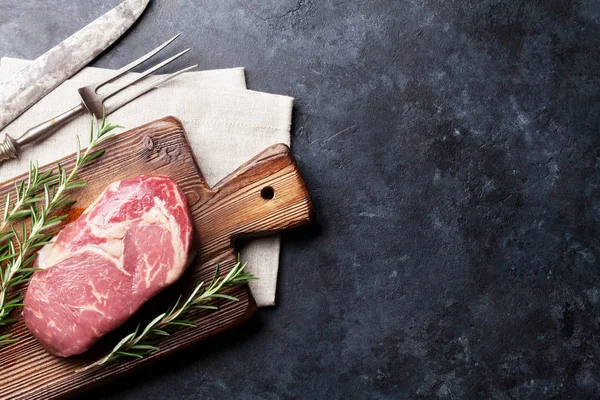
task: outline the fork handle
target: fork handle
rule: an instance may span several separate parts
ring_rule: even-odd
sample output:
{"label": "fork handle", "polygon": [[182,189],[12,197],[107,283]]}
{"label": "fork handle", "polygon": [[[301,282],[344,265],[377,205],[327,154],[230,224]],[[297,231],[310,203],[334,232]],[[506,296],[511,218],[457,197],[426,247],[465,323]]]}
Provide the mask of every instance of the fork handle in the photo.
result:
{"label": "fork handle", "polygon": [[26,145],[36,140],[49,135],[58,129],[58,128],[78,115],[85,109],[82,103],[57,116],[31,128],[18,138],[16,140],[18,147]]}
{"label": "fork handle", "polygon": [[13,138],[7,134],[5,136],[4,142],[0,144],[0,163],[9,159],[19,157],[21,147],[42,138],[50,135],[63,125],[85,110],[84,104],[79,104],[79,105],[57,116],[31,128],[18,138]]}

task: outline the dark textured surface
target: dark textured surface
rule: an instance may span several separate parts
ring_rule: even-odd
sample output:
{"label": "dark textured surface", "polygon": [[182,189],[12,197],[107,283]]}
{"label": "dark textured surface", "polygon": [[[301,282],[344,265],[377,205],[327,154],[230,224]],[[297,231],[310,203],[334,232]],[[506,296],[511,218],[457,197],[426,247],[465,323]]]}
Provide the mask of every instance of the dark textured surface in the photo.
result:
{"label": "dark textured surface", "polygon": [[[180,30],[204,69],[245,65],[250,89],[293,95],[297,101],[292,145],[318,209],[318,226],[285,235],[277,308],[261,311],[251,324],[80,398],[124,399],[329,398],[358,399],[447,398],[596,398],[600,396],[600,74],[600,3],[594,0],[495,1],[271,0],[154,0],[140,23],[94,65],[115,68]],[[24,1],[0,0],[0,55],[33,58],[115,4],[118,0],[46,0]]]}

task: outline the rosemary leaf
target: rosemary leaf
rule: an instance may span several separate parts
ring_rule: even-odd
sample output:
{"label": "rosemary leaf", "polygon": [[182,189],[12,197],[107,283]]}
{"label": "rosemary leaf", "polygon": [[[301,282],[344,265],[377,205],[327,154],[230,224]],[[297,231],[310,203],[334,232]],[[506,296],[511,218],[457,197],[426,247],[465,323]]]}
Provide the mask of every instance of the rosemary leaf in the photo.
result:
{"label": "rosemary leaf", "polygon": [[102,149],[92,153],[86,157],[85,162],[87,163],[103,155],[105,151],[106,150]]}
{"label": "rosemary leaf", "polygon": [[18,342],[18,338],[12,338],[13,334],[11,333],[7,334],[5,334],[0,336],[0,345],[4,345],[16,342],[17,340]]}
{"label": "rosemary leaf", "polygon": [[139,345],[134,345],[130,348],[136,350],[143,350],[156,351],[160,350],[158,347],[146,344],[145,345],[141,344]]}
{"label": "rosemary leaf", "polygon": [[209,305],[195,305],[190,308],[195,309],[203,309],[214,310],[218,310],[218,307]]}
{"label": "rosemary leaf", "polygon": [[223,294],[222,294],[217,293],[212,296],[216,298],[221,298],[236,302],[240,300],[239,299],[235,297]]}
{"label": "rosemary leaf", "polygon": [[196,323],[195,325],[192,321],[180,320],[174,320],[176,321],[166,322],[167,325],[175,325],[188,327],[192,327],[192,328],[196,327]]}
{"label": "rosemary leaf", "polygon": [[[163,336],[168,336],[171,335],[167,332],[163,330],[157,329],[150,329],[148,333],[152,335]],[[216,307],[215,309],[217,309]]]}

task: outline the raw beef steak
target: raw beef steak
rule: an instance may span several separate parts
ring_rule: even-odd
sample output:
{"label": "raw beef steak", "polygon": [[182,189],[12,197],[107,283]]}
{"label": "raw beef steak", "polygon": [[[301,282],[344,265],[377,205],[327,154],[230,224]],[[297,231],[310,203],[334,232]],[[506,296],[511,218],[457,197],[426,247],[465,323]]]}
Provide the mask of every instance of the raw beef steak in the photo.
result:
{"label": "raw beef steak", "polygon": [[187,265],[193,236],[192,221],[185,196],[177,184],[169,178],[160,176],[143,176],[112,183],[78,219],[63,228],[52,243],[42,248],[36,261],[37,267],[43,269],[34,273],[25,296],[24,321],[31,332],[51,354],[66,357],[84,352],[102,336],[119,326],[140,308],[142,304],[180,277]]}

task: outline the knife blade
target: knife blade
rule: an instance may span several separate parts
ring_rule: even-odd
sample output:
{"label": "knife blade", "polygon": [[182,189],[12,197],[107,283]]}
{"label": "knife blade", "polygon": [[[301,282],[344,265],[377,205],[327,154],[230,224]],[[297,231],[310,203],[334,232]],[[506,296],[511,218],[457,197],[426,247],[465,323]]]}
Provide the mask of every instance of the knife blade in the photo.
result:
{"label": "knife blade", "polygon": [[150,0],[126,0],[39,57],[17,74],[4,81],[0,81],[0,131],[6,126],[47,94],[90,62],[113,43],[132,26],[145,9]]}

